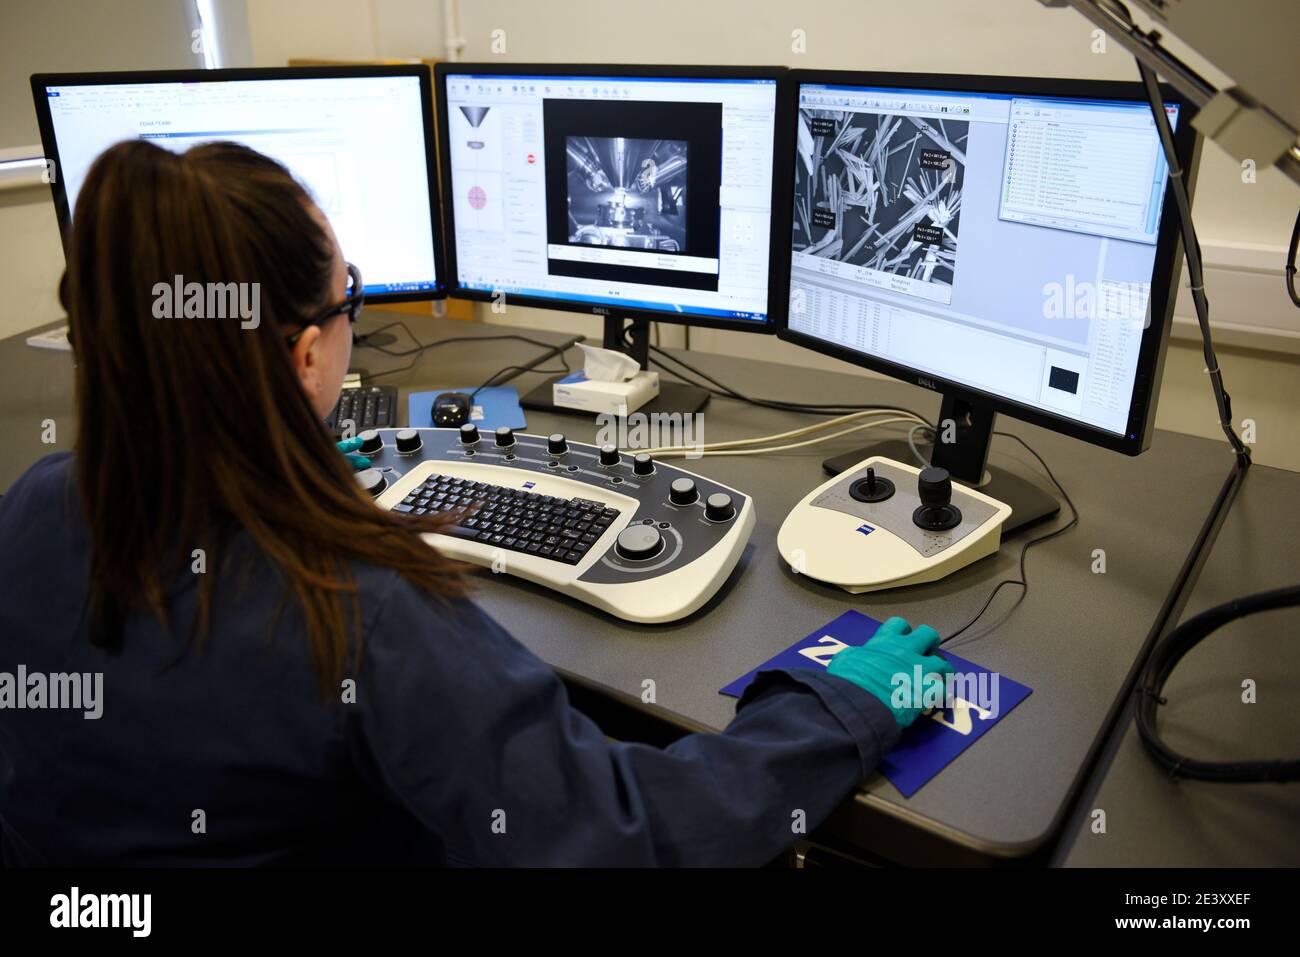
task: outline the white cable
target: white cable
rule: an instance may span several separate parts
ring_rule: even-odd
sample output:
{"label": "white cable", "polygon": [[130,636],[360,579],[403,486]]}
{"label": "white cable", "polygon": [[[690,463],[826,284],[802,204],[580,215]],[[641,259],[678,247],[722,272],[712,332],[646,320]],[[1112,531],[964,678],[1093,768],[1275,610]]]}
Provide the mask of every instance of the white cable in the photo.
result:
{"label": "white cable", "polygon": [[927,424],[919,416],[902,409],[881,408],[860,411],[836,417],[806,426],[780,433],[735,440],[694,445],[667,446],[643,450],[653,455],[665,455],[684,450],[692,451],[722,449],[792,438],[827,429],[851,421],[855,421],[869,416],[886,415],[905,415],[905,421],[912,421]]}
{"label": "white cable", "polygon": [[824,442],[844,435],[887,424],[914,422],[916,417],[908,416],[901,416],[862,424],[830,434],[787,445],[754,449],[710,449],[706,446],[703,452],[692,446],[675,447],[655,452],[661,457],[670,457],[687,456],[693,452],[700,456],[755,455],[786,451]]}

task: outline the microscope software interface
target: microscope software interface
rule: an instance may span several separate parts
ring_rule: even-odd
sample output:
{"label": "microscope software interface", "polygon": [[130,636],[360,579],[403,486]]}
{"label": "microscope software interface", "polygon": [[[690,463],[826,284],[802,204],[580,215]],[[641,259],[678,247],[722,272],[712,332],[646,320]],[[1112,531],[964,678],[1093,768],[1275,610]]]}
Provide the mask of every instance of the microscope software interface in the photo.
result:
{"label": "microscope software interface", "polygon": [[446,85],[454,240],[459,284],[474,290],[756,321],[766,320],[776,82],[769,79],[485,75],[449,74]]}
{"label": "microscope software interface", "polygon": [[46,89],[70,211],[93,160],[112,144],[128,139],[143,138],[178,153],[207,141],[236,141],[278,160],[302,183],[331,222],[345,255],[362,270],[368,294],[422,291],[436,288],[428,167],[419,77],[389,76],[133,83],[55,86]]}
{"label": "microscope software interface", "polygon": [[[789,327],[820,340],[1123,435],[1127,427],[1140,344],[1149,316],[1148,304],[1167,168],[1147,103],[804,84],[799,90]],[[1171,124],[1177,121],[1177,107],[1168,107]]]}

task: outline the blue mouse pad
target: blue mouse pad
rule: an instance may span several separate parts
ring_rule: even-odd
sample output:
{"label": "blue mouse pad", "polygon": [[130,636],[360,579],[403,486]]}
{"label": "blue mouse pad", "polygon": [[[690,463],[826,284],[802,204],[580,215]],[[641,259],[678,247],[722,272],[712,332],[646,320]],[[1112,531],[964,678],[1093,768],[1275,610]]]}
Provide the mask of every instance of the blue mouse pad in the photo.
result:
{"label": "blue mouse pad", "polygon": [[[903,731],[899,741],[880,763],[880,770],[905,798],[910,797],[1032,693],[1030,688],[942,649],[937,652],[954,666],[958,680],[955,685],[953,707],[936,708],[917,718],[915,722]],[[832,656],[844,648],[863,646],[875,633],[881,623],[852,609],[719,690],[723,694],[738,698],[761,670],[827,667]]]}
{"label": "blue mouse pad", "polygon": [[[502,386],[481,388],[473,398],[469,422],[487,431],[503,427],[521,430],[526,428],[526,419],[519,400],[518,391],[513,387]],[[432,409],[438,396],[452,392],[474,393],[474,387],[457,389],[448,389],[426,392],[413,392],[408,395],[408,425],[414,428],[433,428]]]}

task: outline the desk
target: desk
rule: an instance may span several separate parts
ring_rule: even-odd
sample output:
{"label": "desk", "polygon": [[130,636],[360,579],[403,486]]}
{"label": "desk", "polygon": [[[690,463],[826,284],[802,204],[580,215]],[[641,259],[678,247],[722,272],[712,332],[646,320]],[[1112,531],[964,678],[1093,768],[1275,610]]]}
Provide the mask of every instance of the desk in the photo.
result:
{"label": "desk", "polygon": [[[1029,552],[1030,591],[1012,612],[1019,589],[1005,588],[983,620],[951,645],[962,655],[1032,687],[1033,695],[908,801],[878,774],[840,808],[815,838],[873,857],[908,863],[992,863],[1046,859],[1062,833],[1068,806],[1121,710],[1121,694],[1231,464],[1222,442],[1158,431],[1149,452],[1131,459],[1003,417],[998,427],[1019,434],[1041,454],[1065,484],[1082,513],[1078,528]],[[576,701],[616,736],[638,714],[672,733],[725,727],[734,712],[734,701],[716,690],[850,607],[880,619],[895,613],[947,633],[978,611],[996,580],[1014,576],[1021,539],[1013,538],[995,555],[934,584],[855,596],[790,573],[778,557],[775,534],[789,509],[823,477],[820,460],[876,439],[902,437],[902,428],[888,427],[775,456],[707,458],[685,465],[755,496],[758,523],[738,568],[714,600],[688,619],[664,626],[632,626],[528,583],[502,576],[484,576],[477,597],[486,610],[571,682]],[[0,468],[4,488],[39,455],[72,444],[69,357],[29,349],[19,336],[0,343],[0,363],[7,373],[0,391],[0,438],[8,452]],[[765,397],[852,403],[889,402],[933,415],[938,397],[912,385],[715,355],[691,354],[691,361],[730,386]],[[536,357],[536,345],[500,340],[478,349],[468,342],[427,350],[409,370],[382,379],[404,390],[474,385],[502,367]],[[704,412],[704,439],[712,441],[772,433],[808,423],[812,418],[715,398]],[[597,424],[584,417],[534,411],[528,414],[529,433],[563,431],[578,441],[593,442]],[[423,340],[516,331],[499,327],[431,319],[408,323]],[[992,450],[995,464],[1045,483],[1032,459],[1015,443],[998,438]],[[408,363],[362,349],[353,362],[375,373]],[[48,415],[58,419],[58,446],[40,445],[40,420]],[[657,704],[639,704],[644,679],[656,682]],[[387,318],[373,311],[361,320],[363,333]],[[1098,549],[1105,552],[1105,574],[1092,572]],[[529,331],[529,337],[558,343],[558,334]],[[530,374],[512,383],[525,390],[538,380]]]}
{"label": "desk", "polygon": [[[1060,850],[1066,866],[1291,866],[1300,865],[1300,784],[1230,784],[1172,779],[1149,758],[1139,738],[1130,706],[1103,777]],[[1208,637],[1180,661],[1163,690],[1169,705],[1159,708],[1159,726],[1167,744],[1184,754],[1209,760],[1294,759],[1300,754],[1300,642],[1300,607],[1239,619]],[[1294,584],[1300,575],[1300,554],[1295,521],[1300,475],[1259,465],[1248,471],[1179,620],[1185,620],[1208,608],[1250,593]],[[1256,704],[1243,704],[1241,682],[1248,677],[1257,683]],[[1093,833],[1091,810],[1104,809],[1106,832]]]}

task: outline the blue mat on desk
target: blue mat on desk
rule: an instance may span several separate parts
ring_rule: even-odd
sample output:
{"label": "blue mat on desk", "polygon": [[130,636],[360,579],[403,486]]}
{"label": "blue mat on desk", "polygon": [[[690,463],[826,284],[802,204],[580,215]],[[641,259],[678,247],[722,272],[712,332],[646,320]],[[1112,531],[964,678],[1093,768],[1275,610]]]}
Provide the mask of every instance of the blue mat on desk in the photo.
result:
{"label": "blue mat on desk", "polygon": [[[483,430],[494,430],[501,427],[522,430],[526,428],[526,419],[520,403],[517,389],[507,386],[481,388],[473,399],[469,421]],[[438,396],[452,392],[474,393],[474,387],[466,387],[423,392],[413,392],[408,395],[408,426],[415,428],[433,428],[432,409]]]}

